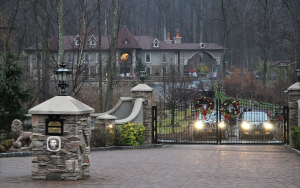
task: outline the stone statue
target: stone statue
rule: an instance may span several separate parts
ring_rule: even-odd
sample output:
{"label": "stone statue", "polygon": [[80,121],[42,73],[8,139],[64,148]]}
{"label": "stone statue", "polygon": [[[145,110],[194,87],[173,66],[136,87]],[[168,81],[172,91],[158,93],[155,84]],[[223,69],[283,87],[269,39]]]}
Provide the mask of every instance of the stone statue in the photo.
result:
{"label": "stone statue", "polygon": [[11,129],[12,127],[12,139],[13,147],[12,145],[11,149],[20,149],[22,147],[22,143],[20,142],[24,141],[25,143],[25,145],[23,146],[31,147],[32,140],[32,136],[33,136],[32,132],[24,132],[22,126],[22,122],[20,120],[16,119],[12,122]]}

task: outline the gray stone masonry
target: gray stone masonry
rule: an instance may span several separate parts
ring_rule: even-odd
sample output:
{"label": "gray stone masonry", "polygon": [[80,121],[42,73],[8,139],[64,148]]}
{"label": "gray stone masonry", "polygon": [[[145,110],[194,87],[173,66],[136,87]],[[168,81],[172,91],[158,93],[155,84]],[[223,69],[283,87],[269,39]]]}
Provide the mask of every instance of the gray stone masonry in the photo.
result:
{"label": "gray stone masonry", "polygon": [[104,115],[99,116],[96,118],[95,127],[96,128],[112,128],[108,126],[111,126],[109,125],[114,126],[115,124],[115,119],[116,121],[117,117],[107,114],[104,114]]}
{"label": "gray stone masonry", "polygon": [[[296,82],[296,83],[289,87],[288,90],[288,97],[289,115],[289,129],[294,125],[298,125],[298,101],[300,98],[300,82]],[[289,139],[291,145],[291,136]]]}
{"label": "gray stone masonry", "polygon": [[52,152],[47,150],[47,141],[48,135],[45,135],[45,120],[49,117],[46,115],[32,115],[33,128],[32,165],[32,179],[41,180],[75,180],[84,179],[89,176],[90,156],[90,123],[89,125],[90,119],[89,114],[85,114],[81,115],[72,116],[68,115],[62,115],[60,119],[64,119],[64,134],[61,138],[61,149],[57,152]]}
{"label": "gray stone masonry", "polygon": [[[29,110],[29,113],[32,114],[33,139],[32,144],[32,179],[37,180],[75,180],[84,179],[90,176],[89,174],[90,158],[90,141],[91,129],[90,125],[91,119],[90,114],[95,110],[81,102],[69,96],[56,96],[44,102]],[[47,140],[51,135],[46,135],[46,119],[50,119],[49,115],[58,115],[60,120],[63,120],[63,135],[56,137],[59,146],[56,150],[49,149],[49,141],[47,144]]]}
{"label": "gray stone masonry", "polygon": [[288,96],[289,115],[289,123],[290,127],[294,125],[298,125],[298,102],[297,102],[300,98],[300,82],[297,82],[288,88],[289,95]]}
{"label": "gray stone masonry", "polygon": [[[143,125],[145,128],[145,142],[146,144],[150,144],[152,141],[151,133],[152,129],[151,123],[152,114],[151,116],[152,100],[152,96],[153,88],[152,88],[145,84],[140,84],[135,87],[131,89],[131,96],[133,99],[142,98],[145,100],[143,104],[144,114],[144,120]],[[133,101],[134,103],[134,100]]]}

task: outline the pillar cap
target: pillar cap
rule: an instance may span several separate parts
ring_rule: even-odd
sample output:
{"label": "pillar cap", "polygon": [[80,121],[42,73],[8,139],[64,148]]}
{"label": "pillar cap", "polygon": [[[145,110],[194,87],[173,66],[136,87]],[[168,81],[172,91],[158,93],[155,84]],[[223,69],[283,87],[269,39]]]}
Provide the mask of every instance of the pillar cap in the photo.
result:
{"label": "pillar cap", "polygon": [[130,90],[133,92],[138,92],[151,91],[152,93],[153,89],[154,88],[152,88],[146,84],[139,84]]}
{"label": "pillar cap", "polygon": [[102,115],[95,118],[97,119],[103,119],[101,120],[105,119],[110,120],[114,120],[112,119],[116,120],[117,118],[118,117],[107,114]]}
{"label": "pillar cap", "polygon": [[30,114],[40,114],[49,115],[53,114],[76,115],[82,114],[93,113],[95,110],[87,105],[70,96],[56,96],[32,108],[27,112]]}
{"label": "pillar cap", "polygon": [[300,82],[297,82],[295,83],[288,88],[287,90],[290,91],[300,90]]}

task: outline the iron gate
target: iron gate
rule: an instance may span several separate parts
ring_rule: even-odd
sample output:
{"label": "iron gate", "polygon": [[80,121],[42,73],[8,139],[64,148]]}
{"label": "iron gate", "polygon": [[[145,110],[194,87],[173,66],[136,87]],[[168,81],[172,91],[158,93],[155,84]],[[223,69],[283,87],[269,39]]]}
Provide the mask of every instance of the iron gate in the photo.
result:
{"label": "iron gate", "polygon": [[198,92],[187,90],[178,90],[172,95],[168,97],[159,99],[157,105],[152,107],[152,139],[154,143],[164,143],[219,144],[279,144],[288,143],[288,107],[281,104],[273,103],[272,98],[260,95],[255,97],[246,91],[236,91],[217,85],[219,86],[212,87],[210,91]]}

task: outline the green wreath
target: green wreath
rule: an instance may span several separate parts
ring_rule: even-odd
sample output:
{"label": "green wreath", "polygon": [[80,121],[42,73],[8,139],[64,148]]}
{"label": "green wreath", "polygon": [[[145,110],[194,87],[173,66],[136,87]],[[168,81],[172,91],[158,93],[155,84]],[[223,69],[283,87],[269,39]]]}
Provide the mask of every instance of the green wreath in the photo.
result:
{"label": "green wreath", "polygon": [[[212,113],[212,111],[214,107],[214,106],[211,99],[207,97],[203,96],[199,98],[198,98],[196,102],[194,104],[195,109],[200,112],[200,113],[204,115],[204,119],[206,119],[206,115]],[[204,108],[204,104],[208,104],[208,107],[206,108]]]}
{"label": "green wreath", "polygon": [[[221,106],[221,111],[223,115],[225,118],[225,120],[228,120],[230,118],[234,118],[232,119],[236,118],[239,113],[240,113],[239,102],[237,99],[233,98],[229,100],[225,100]],[[229,106],[233,106],[234,110],[230,112],[228,108]]]}

